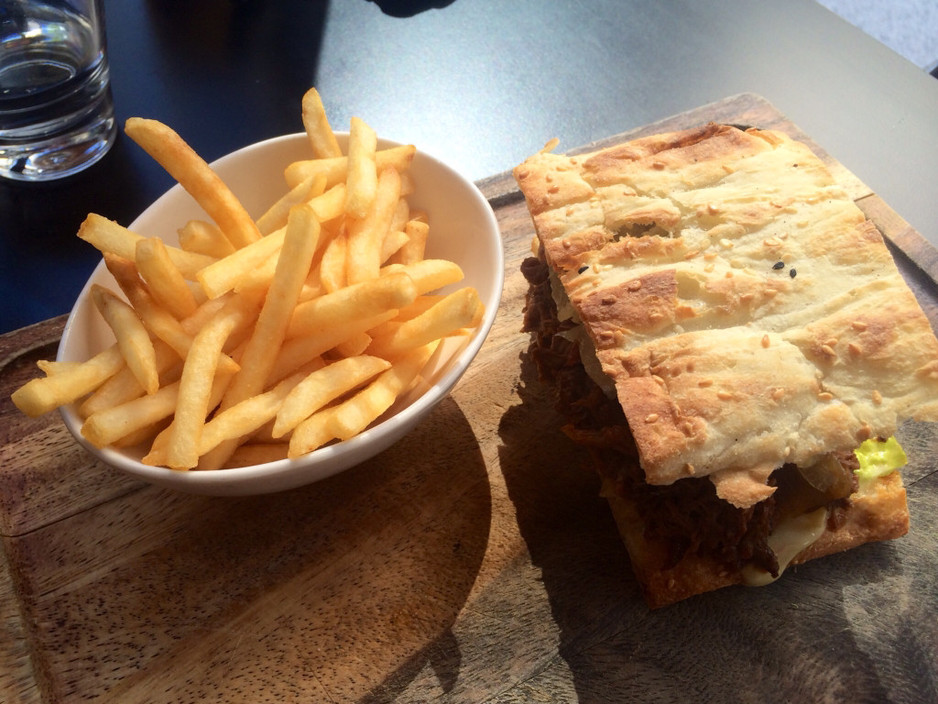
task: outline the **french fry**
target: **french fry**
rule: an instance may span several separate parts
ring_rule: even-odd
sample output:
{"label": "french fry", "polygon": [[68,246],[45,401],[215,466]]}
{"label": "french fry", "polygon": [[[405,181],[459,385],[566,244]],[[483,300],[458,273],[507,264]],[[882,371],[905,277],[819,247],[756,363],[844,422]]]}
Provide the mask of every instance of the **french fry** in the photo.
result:
{"label": "french fry", "polygon": [[143,428],[149,427],[159,421],[171,416],[176,408],[179,383],[176,382],[162,387],[155,393],[138,397],[121,404],[95,412],[86,418],[81,428],[81,435],[99,449],[116,443],[125,437]]}
{"label": "french fry", "polygon": [[445,286],[459,282],[464,278],[463,270],[455,263],[448,260],[438,259],[424,259],[413,263],[404,265],[398,264],[391,264],[381,269],[381,274],[385,275],[402,272],[411,277],[417,287],[419,296],[436,290]]}
{"label": "french fry", "polygon": [[81,363],[76,361],[68,361],[36,360],[37,367],[44,373],[49,376],[68,371],[74,372]]}
{"label": "french fry", "polygon": [[159,387],[159,376],[156,365],[155,351],[149,333],[132,307],[107,288],[96,284],[91,287],[91,297],[100,313],[114,333],[120,350],[128,367],[148,394],[155,393]]}
{"label": "french fry", "polygon": [[208,298],[215,298],[235,288],[240,281],[278,252],[283,244],[287,228],[285,227],[264,237],[250,245],[243,247],[227,257],[215,261],[198,272],[197,278]]}
{"label": "french fry", "polygon": [[226,339],[248,314],[241,301],[233,297],[227,306],[196,334],[185,361],[179,383],[174,419],[169,427],[165,463],[172,469],[187,470],[196,466],[198,462],[201,431],[210,408],[210,399],[218,365]]}
{"label": "french fry", "polygon": [[391,228],[382,242],[380,252],[380,262],[382,265],[385,263],[408,242],[408,236],[403,230]]}
{"label": "french fry", "polygon": [[329,293],[342,289],[346,284],[346,264],[348,244],[347,234],[344,229],[333,237],[326,246],[321,257],[319,271],[319,279],[325,291]]}
{"label": "french fry", "polygon": [[390,359],[398,356],[412,349],[452,334],[461,328],[476,324],[480,318],[484,308],[474,288],[467,287],[458,290],[446,296],[436,304],[411,320],[383,329],[379,328],[372,331],[374,339],[366,352]]}
{"label": "french fry", "polygon": [[411,304],[417,298],[417,289],[411,278],[402,272],[348,286],[299,304],[292,313],[286,334],[287,338],[312,334],[345,325],[353,320],[373,316]]}
{"label": "french fry", "polygon": [[207,255],[215,259],[221,258],[234,252],[235,248],[227,239],[218,227],[214,223],[201,220],[191,220],[177,231],[181,249],[185,251]]}
{"label": "french fry", "polygon": [[243,372],[233,381],[222,407],[228,407],[262,390],[275,360],[277,352],[285,336],[299,293],[307,275],[316,246],[320,226],[310,208],[300,205],[292,210],[286,230],[286,235],[276,271],[253,332],[241,358]]}
{"label": "french fry", "polygon": [[403,178],[402,185],[401,196],[394,211],[381,251],[381,261],[382,265],[388,262],[391,256],[397,252],[408,240],[409,238],[405,231],[406,226],[409,219],[410,208],[407,200],[403,193]]}
{"label": "french fry", "polygon": [[288,445],[288,458],[296,458],[320,448],[336,438],[332,426],[333,418],[344,410],[341,405],[322,409],[304,421],[295,429],[290,437]]}
{"label": "french fry", "polygon": [[436,342],[408,352],[370,383],[347,400],[335,406],[328,407],[310,416],[294,428],[289,445],[289,457],[296,457],[316,449],[333,439],[346,440],[360,433],[392,406],[396,399],[410,387],[436,347]]}
{"label": "french fry", "polygon": [[419,219],[411,219],[404,225],[404,231],[407,237],[407,241],[389,258],[389,262],[405,265],[413,264],[425,259],[425,249],[429,231],[429,226],[427,222]]}
{"label": "french fry", "polygon": [[155,466],[166,466],[166,459],[172,423],[170,424],[157,433],[150,443],[150,449],[148,453],[141,458],[141,462],[146,465]]}
{"label": "french fry", "polygon": [[346,281],[351,284],[379,277],[382,258],[382,245],[390,227],[400,195],[400,175],[394,168],[382,170],[377,180],[374,193],[366,211],[350,224],[348,232],[348,247],[346,259]]}
{"label": "french fry", "polygon": [[[327,189],[339,183],[346,181],[349,167],[349,160],[347,156],[338,157],[295,161],[288,165],[283,173],[288,187],[292,188],[307,178],[318,173],[325,173]],[[392,167],[403,173],[408,169],[416,153],[416,148],[412,145],[400,145],[383,149],[378,149],[375,154],[375,163],[377,171]]]}
{"label": "french fry", "polygon": [[[168,425],[164,421],[157,424],[156,433],[151,440],[149,453],[141,459],[142,463],[155,466],[168,466],[167,456],[172,439],[173,425],[175,418]],[[216,408],[225,392],[230,381],[230,375],[225,371],[219,369],[212,381],[207,408],[212,409]],[[228,305],[233,306],[235,302],[229,301]]]}
{"label": "french fry", "polygon": [[345,212],[353,218],[363,219],[372,208],[376,195],[378,175],[376,163],[377,139],[374,130],[358,117],[351,117],[348,146],[348,171],[346,179],[347,190],[346,195]]}
{"label": "french fry", "polygon": [[274,276],[279,259],[280,252],[279,251],[270,255],[265,261],[254,268],[245,272],[243,276],[239,278],[233,289],[236,293],[241,293],[263,289],[267,288]]}
{"label": "french fry", "polygon": [[394,317],[396,311],[389,311],[370,317],[347,321],[344,325],[330,327],[314,333],[307,334],[287,340],[279,349],[267,383],[275,383],[298,369],[311,360],[335,348],[350,339],[388,321]]}
{"label": "french fry", "polygon": [[186,317],[194,313],[198,306],[195,296],[177,267],[172,263],[165,245],[159,238],[151,237],[137,241],[134,260],[140,275],[147,284],[154,298],[168,310],[177,319]]}
{"label": "french fry", "polygon": [[360,332],[350,337],[346,340],[339,344],[331,351],[333,356],[337,355],[338,357],[343,358],[354,357],[363,354],[371,343],[373,339],[367,332]]}
{"label": "french fry", "polygon": [[[87,242],[103,253],[111,253],[132,261],[136,252],[136,245],[143,237],[102,216],[93,213],[88,215],[81,225],[77,236]],[[196,273],[216,260],[206,255],[187,251],[179,248],[167,246],[167,252],[171,259],[186,279],[195,280]]]}
{"label": "french fry", "polygon": [[301,104],[301,111],[302,121],[314,154],[319,158],[340,157],[342,153],[335,135],[329,123],[320,94],[315,88],[310,88],[303,96]]}
{"label": "french fry", "polygon": [[236,439],[251,434],[275,417],[285,398],[307,374],[301,372],[288,377],[266,392],[248,398],[218,413],[203,427],[199,447],[199,455],[205,455],[224,442]]}
{"label": "french fry", "polygon": [[143,281],[139,278],[137,268],[134,262],[112,254],[105,254],[104,259],[106,266],[133,307],[145,327],[153,336],[169,345],[181,358],[185,358],[192,341],[192,335],[187,332],[179,321],[156,301]]}
{"label": "french fry", "polygon": [[394,362],[391,368],[384,372],[371,384],[344,403],[345,411],[333,418],[333,429],[338,440],[346,440],[360,433],[383,413],[391,407],[398,397],[408,390],[416,380],[421,370],[426,364],[438,345],[438,340],[421,347],[413,349]]}
{"label": "french fry", "polygon": [[149,426],[142,427],[120,438],[111,444],[110,446],[117,449],[134,447],[140,445],[153,441],[157,434],[167,427],[169,421],[166,418]]}
{"label": "french fry", "polygon": [[302,288],[299,299],[301,303],[323,295],[325,292],[320,276],[320,271],[319,262],[314,260],[314,262]]}
{"label": "french fry", "polygon": [[267,235],[276,230],[286,226],[290,209],[294,206],[314,199],[324,193],[326,180],[324,174],[317,174],[305,180],[289,191],[269,207],[267,211],[256,221],[258,229],[262,235]]}
{"label": "french fry", "polygon": [[13,392],[11,399],[20,411],[30,417],[37,417],[64,405],[70,404],[90,393],[125,366],[124,359],[116,343],[75,367],[50,376],[34,378]]}
{"label": "french fry", "polygon": [[[229,303],[230,298],[236,296],[232,292],[222,296],[204,301],[193,314],[180,321],[181,326],[186,334],[193,336],[218,313]],[[259,311],[260,299],[253,296],[241,295],[245,305],[254,305]]]}
{"label": "french fry", "polygon": [[410,206],[405,193],[405,180],[402,175],[401,181],[400,197],[396,206],[394,214],[391,223],[391,229],[403,231],[407,223],[410,219]]}
{"label": "french fry", "polygon": [[425,312],[430,308],[438,303],[444,298],[444,294],[425,294],[416,298],[410,305],[400,308],[394,319],[395,322],[404,322],[412,319]]}
{"label": "french fry", "polygon": [[149,154],[185,189],[215,222],[235,248],[240,248],[261,238],[256,225],[235,195],[203,159],[171,128],[155,120],[131,117],[125,123],[125,133]]}
{"label": "french fry", "polygon": [[276,416],[272,432],[273,438],[280,438],[295,428],[298,424],[333,400],[359,386],[391,366],[388,361],[372,356],[360,355],[336,361],[310,374],[294,386],[284,398]]}
{"label": "french fry", "polygon": [[313,209],[320,223],[324,224],[343,215],[347,189],[345,183],[338,183],[333,186],[319,195],[309,200],[308,203]]}
{"label": "french fry", "polygon": [[287,459],[287,450],[288,446],[286,442],[278,443],[248,442],[238,447],[228,462],[229,467],[240,467],[253,466]]}
{"label": "french fry", "polygon": [[[129,368],[125,366],[108,379],[83,400],[78,408],[79,415],[83,418],[87,418],[97,412],[112,408],[145,395],[145,391]],[[173,349],[160,340],[155,340],[154,347],[161,388],[167,384],[178,380],[182,367],[182,361]]]}

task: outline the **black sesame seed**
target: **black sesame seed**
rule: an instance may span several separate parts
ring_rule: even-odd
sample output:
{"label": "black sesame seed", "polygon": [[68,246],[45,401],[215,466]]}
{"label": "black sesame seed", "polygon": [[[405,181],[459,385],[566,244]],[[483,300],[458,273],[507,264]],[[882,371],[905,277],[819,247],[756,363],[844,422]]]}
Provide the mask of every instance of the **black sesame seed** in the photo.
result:
{"label": "black sesame seed", "polygon": [[588,270],[589,268],[589,266],[582,266],[578,269],[578,273],[581,274]]}
{"label": "black sesame seed", "polygon": [[796,269],[792,268],[791,268],[789,272],[789,274],[791,278],[795,278],[797,274],[797,273]]}
{"label": "black sesame seed", "polygon": [[778,261],[773,265],[773,269],[778,270],[784,268],[785,264],[783,261]]}

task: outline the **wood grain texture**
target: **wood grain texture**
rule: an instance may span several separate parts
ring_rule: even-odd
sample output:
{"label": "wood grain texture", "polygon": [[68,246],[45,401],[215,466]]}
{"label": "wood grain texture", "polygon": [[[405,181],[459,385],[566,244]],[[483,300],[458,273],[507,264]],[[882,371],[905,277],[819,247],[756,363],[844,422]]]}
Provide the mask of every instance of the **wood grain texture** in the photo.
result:
{"label": "wood grain texture", "polygon": [[[556,426],[560,423],[524,354],[528,337],[520,332],[525,287],[517,266],[529,252],[533,227],[508,173],[480,183],[493,204],[505,240],[506,285],[497,321],[477,360],[449,397],[412,434],[365,464],[308,487],[261,497],[217,498],[183,495],[136,482],[92,460],[73,442],[57,416],[25,419],[12,406],[8,394],[33,373],[35,358],[52,356],[64,321],[59,318],[0,338],[0,702],[308,702],[791,701],[913,702],[938,700],[938,472],[938,435],[931,426],[908,424],[900,437],[913,460],[906,472],[913,531],[899,542],[871,545],[797,568],[769,588],[722,590],[652,613],[644,605],[597,481]],[[824,155],[864,208],[889,236],[901,266],[933,322],[938,320],[933,250],[848,172]],[[610,144],[643,133],[715,120],[799,131],[759,96],[743,95],[603,141]]]}

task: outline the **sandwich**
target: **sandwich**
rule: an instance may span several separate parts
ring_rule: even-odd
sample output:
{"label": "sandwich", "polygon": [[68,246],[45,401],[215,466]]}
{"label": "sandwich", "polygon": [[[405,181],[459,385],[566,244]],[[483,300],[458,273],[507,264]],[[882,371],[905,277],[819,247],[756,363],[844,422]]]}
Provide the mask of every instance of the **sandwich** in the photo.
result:
{"label": "sandwich", "polygon": [[777,579],[787,567],[871,542],[899,538],[910,529],[906,495],[899,469],[907,460],[894,435],[906,419],[938,421],[938,339],[877,230],[810,148],[780,132],[709,123],[696,128],[653,135],[577,156],[554,153],[555,141],[513,169],[535,229],[534,250],[521,267],[528,284],[523,327],[531,335],[530,355],[564,419],[563,431],[589,453],[648,605],[653,609],[729,585],[765,585]]}

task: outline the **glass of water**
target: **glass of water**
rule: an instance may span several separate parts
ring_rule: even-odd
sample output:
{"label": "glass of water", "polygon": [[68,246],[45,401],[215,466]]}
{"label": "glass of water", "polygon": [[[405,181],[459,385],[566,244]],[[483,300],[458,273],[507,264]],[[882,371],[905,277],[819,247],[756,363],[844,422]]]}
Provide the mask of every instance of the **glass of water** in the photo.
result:
{"label": "glass of water", "polygon": [[0,176],[21,181],[46,181],[71,175],[93,164],[106,154],[115,138],[116,127],[110,90],[102,0],[0,0]]}

